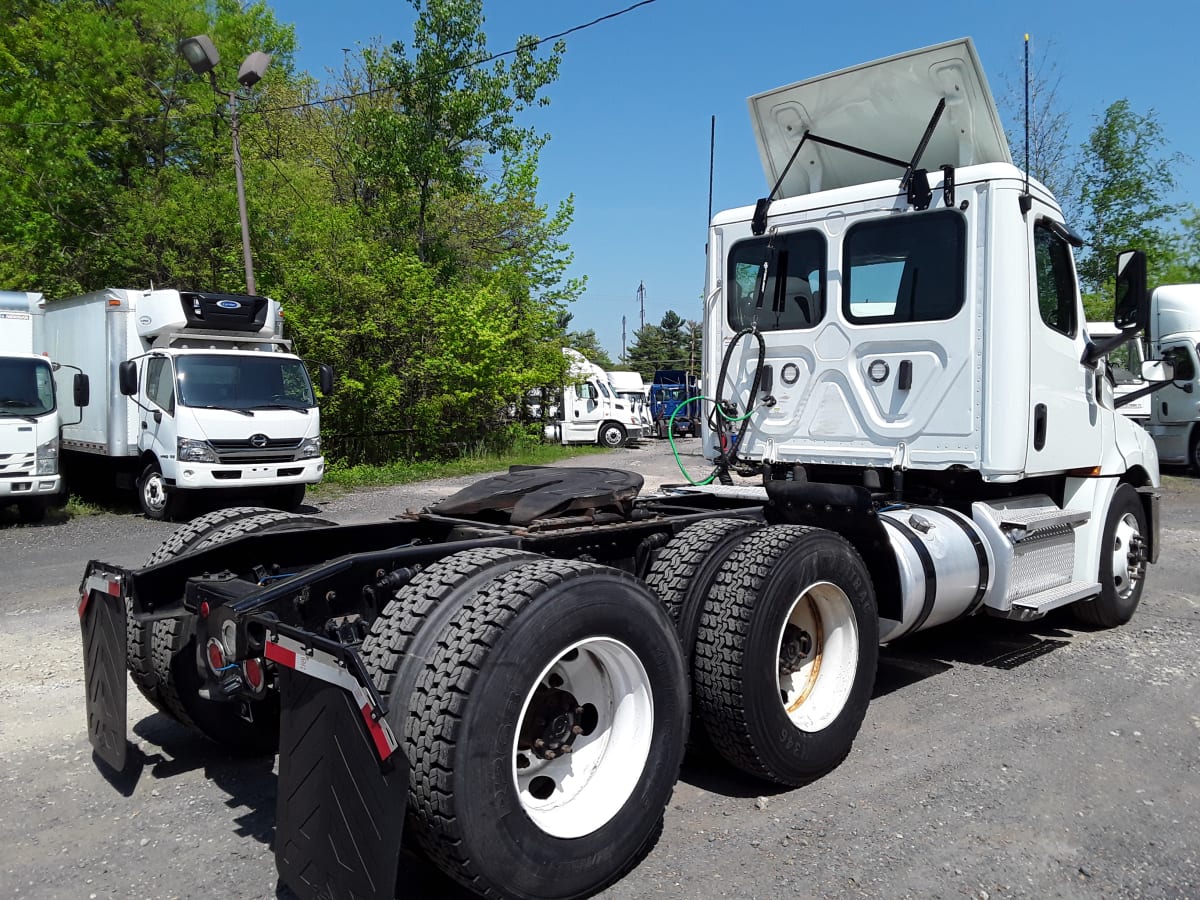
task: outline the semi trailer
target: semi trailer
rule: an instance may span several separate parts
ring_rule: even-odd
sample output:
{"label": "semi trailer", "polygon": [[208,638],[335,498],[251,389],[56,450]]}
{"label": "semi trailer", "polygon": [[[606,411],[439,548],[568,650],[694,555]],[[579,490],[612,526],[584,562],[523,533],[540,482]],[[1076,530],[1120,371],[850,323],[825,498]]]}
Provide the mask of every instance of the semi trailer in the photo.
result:
{"label": "semi trailer", "polygon": [[[252,508],[214,512],[178,531],[137,570],[92,561],[80,586],[89,736],[104,766],[126,765],[126,670],[152,704],[217,741],[279,754],[275,855],[281,879],[301,897],[402,897],[401,834],[465,887],[490,897],[563,898],[593,894],[632,869],[655,842],[689,734],[749,776],[784,786],[805,784],[836,767],[851,749],[871,697],[880,645],[962,617],[1034,620],[1064,606],[1084,628],[1118,627],[1134,615],[1159,546],[1157,455],[1145,431],[1120,414],[1099,363],[1111,345],[1087,339],[1071,252],[1077,241],[1050,192],[1014,167],[973,44],[964,39],[803,82],[750,99],[770,191],[758,204],[717,214],[709,225],[702,442],[719,484],[641,495],[638,475],[614,470],[516,467],[422,510],[379,523],[350,525]],[[1130,251],[1118,260],[1115,323],[1122,340],[1147,325],[1144,256]],[[1169,364],[1144,373],[1167,379]]]}
{"label": "semi trailer", "polygon": [[[307,485],[320,482],[324,469],[316,398],[305,367],[282,336],[279,303],[266,297],[168,289],[144,290],[111,288],[49,303],[45,313],[45,340],[52,357],[74,360],[89,376],[97,396],[78,422],[64,427],[63,448],[80,470],[98,466],[118,481],[136,487],[142,512],[154,520],[182,517],[190,498],[203,494],[222,497],[253,490],[282,508],[294,509],[301,504]],[[320,372],[326,394],[332,386],[332,371],[325,365]]]}

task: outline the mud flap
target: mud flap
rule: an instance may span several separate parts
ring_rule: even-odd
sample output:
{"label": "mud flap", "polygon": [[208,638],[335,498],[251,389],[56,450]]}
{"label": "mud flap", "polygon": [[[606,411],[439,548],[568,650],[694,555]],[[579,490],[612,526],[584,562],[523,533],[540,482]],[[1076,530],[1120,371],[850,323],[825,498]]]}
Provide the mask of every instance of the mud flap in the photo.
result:
{"label": "mud flap", "polygon": [[276,866],[281,880],[303,900],[391,900],[396,896],[397,874],[408,786],[408,761],[398,750],[383,764],[363,727],[363,714],[354,697],[344,688],[281,666],[278,671],[281,705],[278,790],[275,843]]}
{"label": "mud flap", "polygon": [[126,653],[126,614],[118,577],[95,573],[93,563],[89,568],[81,589],[79,612],[82,636],[88,736],[97,756],[118,773],[124,770],[127,757],[126,722],[127,712]]}

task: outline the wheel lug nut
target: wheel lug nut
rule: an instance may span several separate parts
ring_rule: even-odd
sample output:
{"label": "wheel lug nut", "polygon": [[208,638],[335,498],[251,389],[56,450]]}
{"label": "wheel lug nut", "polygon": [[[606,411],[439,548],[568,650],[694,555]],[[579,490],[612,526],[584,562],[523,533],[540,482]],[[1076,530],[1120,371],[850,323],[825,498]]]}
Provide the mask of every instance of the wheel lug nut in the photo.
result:
{"label": "wheel lug nut", "polygon": [[539,738],[534,741],[534,747],[540,749],[545,746],[545,741]]}
{"label": "wheel lug nut", "polygon": [[547,750],[544,757],[548,760],[554,759],[557,756],[553,750]]}
{"label": "wheel lug nut", "polygon": [[573,734],[577,735],[582,734],[583,730],[580,725],[574,725],[571,730]]}
{"label": "wheel lug nut", "polygon": [[571,753],[574,749],[569,745],[563,747],[561,753],[566,754]]}
{"label": "wheel lug nut", "polygon": [[584,707],[579,706],[575,708],[575,714],[578,715],[582,715],[584,711]]}

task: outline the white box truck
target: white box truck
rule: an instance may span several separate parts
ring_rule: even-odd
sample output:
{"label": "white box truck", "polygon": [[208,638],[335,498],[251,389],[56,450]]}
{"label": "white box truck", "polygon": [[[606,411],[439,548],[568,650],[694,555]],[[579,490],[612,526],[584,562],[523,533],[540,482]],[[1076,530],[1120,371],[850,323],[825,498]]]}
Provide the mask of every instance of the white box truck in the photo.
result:
{"label": "white box truck", "polygon": [[[317,404],[305,366],[281,336],[279,303],[265,297],[194,291],[107,289],[47,304],[45,315],[45,341],[53,356],[74,361],[89,375],[97,397],[77,423],[63,428],[63,451],[111,464],[123,481],[133,480],[145,515],[158,519],[180,516],[188,498],[202,492],[233,494],[248,490],[266,494],[272,505],[294,510],[302,501],[306,485],[320,482],[324,471]],[[323,389],[331,389],[332,371],[322,366]]]}
{"label": "white box truck", "polygon": [[[44,296],[39,292],[0,291],[0,505],[15,504],[21,521],[36,522],[43,518],[49,504],[63,495],[62,475],[60,466],[61,402],[56,389],[53,371],[56,365],[43,351]],[[76,406],[87,404],[87,378],[76,375],[71,395]]]}

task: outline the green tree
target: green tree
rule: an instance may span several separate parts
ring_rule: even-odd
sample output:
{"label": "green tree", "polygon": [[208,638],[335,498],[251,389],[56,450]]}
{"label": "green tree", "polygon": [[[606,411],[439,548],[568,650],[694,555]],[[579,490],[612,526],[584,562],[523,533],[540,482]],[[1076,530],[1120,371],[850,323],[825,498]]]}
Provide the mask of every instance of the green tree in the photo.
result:
{"label": "green tree", "polygon": [[1080,221],[1087,245],[1076,261],[1090,317],[1107,318],[1111,316],[1111,289],[1117,253],[1133,247],[1147,252],[1150,283],[1160,282],[1173,258],[1175,238],[1170,225],[1179,208],[1168,199],[1176,185],[1174,170],[1183,157],[1171,151],[1153,110],[1143,114],[1135,112],[1124,98],[1109,105],[1081,149],[1080,164],[1076,176]]}
{"label": "green tree", "polygon": [[1183,216],[1177,237],[1174,257],[1163,279],[1163,283],[1193,283],[1200,282],[1200,207],[1192,206],[1188,215]]}
{"label": "green tree", "polygon": [[565,339],[565,345],[579,351],[591,362],[606,370],[616,370],[616,364],[608,353],[601,345],[593,328],[582,331],[573,331],[566,334]]}

